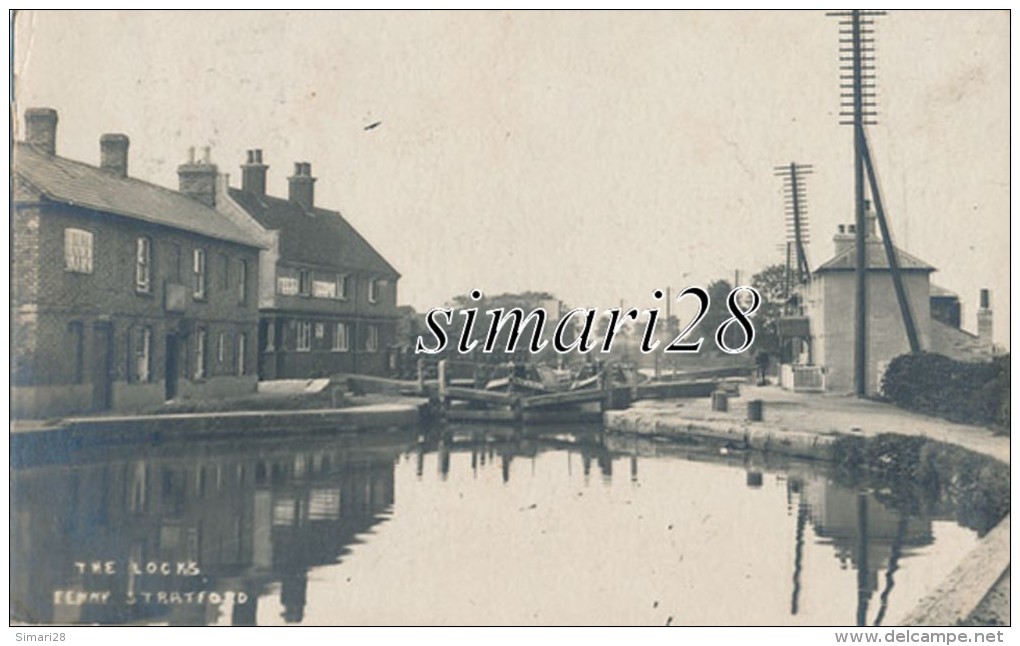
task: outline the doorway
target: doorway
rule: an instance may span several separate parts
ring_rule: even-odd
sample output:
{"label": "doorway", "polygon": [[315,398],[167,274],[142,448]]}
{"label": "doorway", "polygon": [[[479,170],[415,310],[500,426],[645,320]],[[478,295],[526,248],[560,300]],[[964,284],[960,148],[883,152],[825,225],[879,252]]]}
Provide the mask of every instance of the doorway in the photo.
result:
{"label": "doorway", "polygon": [[114,358],[113,329],[112,324],[106,323],[98,323],[93,326],[93,349],[90,373],[93,386],[92,401],[92,407],[94,411],[106,411],[112,407],[113,375]]}

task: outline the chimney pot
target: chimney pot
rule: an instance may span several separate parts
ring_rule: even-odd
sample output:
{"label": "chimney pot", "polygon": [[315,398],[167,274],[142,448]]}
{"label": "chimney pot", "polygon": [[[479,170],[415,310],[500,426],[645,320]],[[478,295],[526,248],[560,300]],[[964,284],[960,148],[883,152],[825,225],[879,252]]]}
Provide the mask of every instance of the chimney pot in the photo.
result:
{"label": "chimney pot", "polygon": [[306,162],[296,162],[293,176],[289,178],[289,197],[290,201],[297,203],[307,210],[311,210],[314,206],[314,183],[317,179],[311,176],[311,164]]}
{"label": "chimney pot", "polygon": [[100,136],[100,145],[101,153],[100,168],[104,171],[119,177],[128,177],[128,161],[129,139],[126,135],[117,133],[107,133]]}
{"label": "chimney pot", "polygon": [[980,302],[980,307],[977,313],[977,332],[980,342],[985,346],[994,352],[993,331],[993,313],[990,307],[990,291],[987,289],[981,289],[979,294]]}
{"label": "chimney pot", "polygon": [[189,147],[189,162],[178,166],[179,188],[180,192],[213,208],[216,203],[216,190],[218,169],[210,160],[210,147],[204,147],[204,159],[200,162],[195,162],[195,147]]}
{"label": "chimney pot", "polygon": [[268,166],[262,163],[262,151],[259,149],[252,149],[247,151],[247,163],[242,166],[242,188],[244,191],[259,195],[265,195],[266,191],[266,177]]}
{"label": "chimney pot", "polygon": [[51,108],[30,108],[25,111],[26,133],[26,142],[49,155],[56,155],[56,129],[58,121],[58,112]]}

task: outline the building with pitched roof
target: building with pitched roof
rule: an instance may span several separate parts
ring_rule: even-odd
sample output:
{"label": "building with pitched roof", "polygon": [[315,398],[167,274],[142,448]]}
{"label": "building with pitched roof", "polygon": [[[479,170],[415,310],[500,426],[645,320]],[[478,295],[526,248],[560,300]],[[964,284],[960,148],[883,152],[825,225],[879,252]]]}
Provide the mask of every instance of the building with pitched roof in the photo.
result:
{"label": "building with pitched roof", "polygon": [[340,373],[387,374],[393,365],[399,315],[396,302],[399,273],[346,219],[342,213],[316,206],[310,163],[296,162],[287,199],[266,194],[267,165],[263,163],[262,150],[248,150],[240,189],[221,185],[215,207],[239,226],[261,241],[259,299],[260,318],[259,341],[259,374],[262,379],[322,377]]}
{"label": "building with pitched roof", "polygon": [[128,176],[128,138],[121,134],[102,135],[99,167],[56,155],[57,111],[44,108],[26,111],[26,140],[15,143],[12,182],[12,412],[19,416],[50,417],[90,411],[147,409],[176,398],[214,398],[254,392],[257,386],[256,363],[258,259],[259,241],[200,199]]}
{"label": "building with pitched roof", "polygon": [[[796,349],[781,368],[780,381],[783,386],[797,390],[823,390],[848,393],[854,390],[854,341],[856,278],[856,237],[853,225],[840,225],[833,239],[835,254],[812,273],[811,281],[801,289],[799,296],[801,315],[785,317],[779,321],[779,331]],[[991,318],[987,290],[983,290],[981,308],[978,313],[978,335],[960,329],[960,302],[956,295],[931,283],[930,277],[936,268],[906,251],[896,248],[900,274],[922,351],[941,353],[957,360],[972,361],[987,360],[995,354],[991,338]],[[911,352],[903,322],[884,245],[875,230],[875,215],[869,211],[867,218],[868,229],[865,234],[867,273],[866,393],[871,396],[879,394],[885,369],[894,357]]]}

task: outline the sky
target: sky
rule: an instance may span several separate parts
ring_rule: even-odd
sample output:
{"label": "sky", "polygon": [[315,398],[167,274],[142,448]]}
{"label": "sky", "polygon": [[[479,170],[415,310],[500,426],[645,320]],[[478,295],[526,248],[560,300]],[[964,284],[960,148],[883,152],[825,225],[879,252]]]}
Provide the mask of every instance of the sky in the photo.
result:
{"label": "sky", "polygon": [[[807,184],[811,267],[830,258],[836,225],[853,221],[852,129],[840,125],[836,21],[819,12],[30,12],[18,14],[15,23],[15,109],[20,119],[26,107],[47,106],[59,110],[58,155],[98,164],[100,134],[119,131],[131,137],[130,175],[173,188],[189,147],[211,146],[212,158],[237,186],[246,149],[263,149],[270,194],[285,195],[295,160],[312,163],[317,205],[338,210],[401,272],[398,301],[426,310],[467,292],[548,291],[574,307],[662,307],[650,293],[742,277],[783,260],[785,233],[781,184],[772,168],[792,161],[814,165]],[[964,328],[974,331],[979,288],[991,288],[997,343],[1009,346],[1009,13],[976,12],[891,12],[877,24],[878,125],[868,128],[873,156],[896,245],[938,268],[932,281],[960,294]]]}

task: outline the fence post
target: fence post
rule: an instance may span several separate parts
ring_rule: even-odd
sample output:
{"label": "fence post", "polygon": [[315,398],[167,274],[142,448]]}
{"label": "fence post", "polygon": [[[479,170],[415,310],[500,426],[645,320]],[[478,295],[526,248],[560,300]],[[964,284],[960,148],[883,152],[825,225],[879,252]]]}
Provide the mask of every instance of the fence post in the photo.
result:
{"label": "fence post", "polygon": [[437,370],[438,386],[438,394],[441,405],[445,407],[447,403],[447,389],[448,385],[447,380],[447,360],[443,359],[438,362]]}

